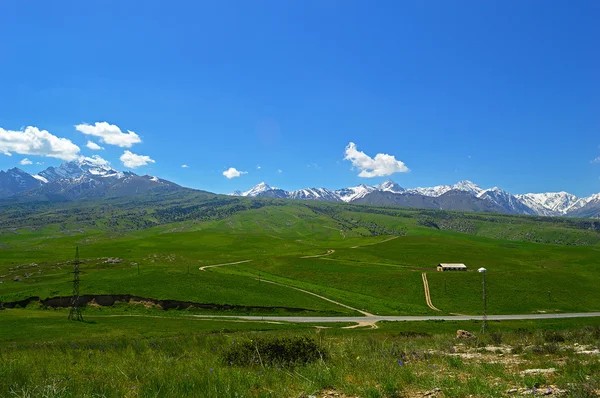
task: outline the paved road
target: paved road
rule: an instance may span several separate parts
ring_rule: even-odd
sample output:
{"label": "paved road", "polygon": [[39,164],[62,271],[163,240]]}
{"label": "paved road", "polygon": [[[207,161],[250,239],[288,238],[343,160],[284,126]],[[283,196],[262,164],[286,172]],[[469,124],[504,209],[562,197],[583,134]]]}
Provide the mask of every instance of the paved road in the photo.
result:
{"label": "paved road", "polygon": [[[251,320],[278,321],[316,323],[355,322],[363,322],[374,323],[380,321],[418,321],[441,320],[449,321],[474,320],[482,320],[482,316],[470,316],[466,315],[462,316],[376,316],[354,317],[324,317],[310,316],[306,317],[296,316],[225,316],[195,315],[196,317],[215,318],[220,318],[224,317]],[[587,317],[600,317],[600,312],[588,312],[586,313],[569,313],[547,314],[532,314],[510,315],[488,315],[487,320],[525,320],[548,319],[580,318]]]}

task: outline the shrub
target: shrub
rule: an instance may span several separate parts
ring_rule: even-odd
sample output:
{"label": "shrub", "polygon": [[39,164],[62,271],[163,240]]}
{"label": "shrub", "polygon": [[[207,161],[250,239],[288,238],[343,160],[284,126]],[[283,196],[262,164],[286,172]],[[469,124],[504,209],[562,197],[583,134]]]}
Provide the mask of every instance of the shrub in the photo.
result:
{"label": "shrub", "polygon": [[304,364],[316,361],[322,358],[326,359],[328,355],[323,347],[321,347],[313,338],[296,336],[297,337],[273,338],[258,338],[254,340],[245,340],[231,345],[223,354],[223,360],[227,365],[244,366],[251,366],[255,365],[270,366],[290,366],[300,364]]}
{"label": "shrub", "polygon": [[561,333],[554,331],[550,330],[546,330],[544,333],[544,341],[548,343],[556,343],[563,342],[566,340],[565,339]]}
{"label": "shrub", "polygon": [[498,345],[502,344],[503,335],[502,332],[497,331],[493,331],[489,333],[489,337],[492,342],[494,345]]}

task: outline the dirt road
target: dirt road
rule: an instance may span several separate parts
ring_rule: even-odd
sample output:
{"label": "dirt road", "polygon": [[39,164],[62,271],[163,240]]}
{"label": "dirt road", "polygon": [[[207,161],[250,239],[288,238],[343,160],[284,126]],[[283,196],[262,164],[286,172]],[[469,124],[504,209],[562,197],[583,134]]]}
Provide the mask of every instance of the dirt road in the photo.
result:
{"label": "dirt road", "polygon": [[427,277],[425,272],[422,272],[422,277],[424,288],[425,297],[428,307],[436,311],[441,311],[441,310],[437,308],[432,304],[430,294]]}
{"label": "dirt road", "polygon": [[249,262],[254,260],[245,260],[241,261],[228,263],[219,264],[204,266],[200,267],[199,270],[204,271],[208,268],[223,266],[228,265],[232,265],[244,263]]}

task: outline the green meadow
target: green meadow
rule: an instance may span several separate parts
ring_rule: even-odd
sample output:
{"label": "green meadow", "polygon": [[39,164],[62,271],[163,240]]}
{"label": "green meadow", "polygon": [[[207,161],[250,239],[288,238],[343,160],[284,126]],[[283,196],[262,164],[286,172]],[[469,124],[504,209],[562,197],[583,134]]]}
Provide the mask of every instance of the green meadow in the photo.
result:
{"label": "green meadow", "polygon": [[[600,346],[598,318],[489,322],[488,332],[480,335],[481,322],[436,321],[422,322],[379,322],[376,329],[345,323],[311,324],[268,321],[268,315],[325,316],[362,316],[357,310],[379,315],[482,314],[482,276],[476,268],[487,267],[488,314],[516,314],[600,311],[600,225],[597,221],[406,209],[326,203],[252,199],[215,196],[199,192],[97,202],[0,204],[0,301],[8,308],[0,311],[0,395],[18,397],[155,397],[159,396],[318,397],[421,397],[433,391],[433,395],[490,397],[505,396],[510,389],[524,394],[544,389],[557,396],[596,396],[600,387],[600,362],[595,352]],[[83,308],[84,322],[67,321],[68,309],[44,305],[45,300],[71,296],[73,261],[78,246],[81,260],[81,294],[90,297],[136,297],[130,301],[119,298],[113,306],[100,306],[95,300]],[[468,272],[436,272],[439,262],[466,263]],[[425,302],[422,274],[427,274],[432,302],[441,312],[430,309]],[[461,341],[454,339],[458,328],[475,332],[475,339]],[[265,316],[264,321],[242,321],[233,317],[244,314]],[[549,374],[526,373],[534,368],[553,369]],[[176,303],[164,311],[158,302]]]}
{"label": "green meadow", "polygon": [[[427,272],[432,302],[444,314],[482,314],[482,279],[476,268],[487,268],[488,313],[513,314],[544,312],[578,312],[600,310],[600,297],[595,286],[600,286],[600,235],[598,221],[449,212],[326,203],[215,197],[198,193],[164,198],[159,201],[116,201],[55,204],[3,205],[0,221],[0,300],[9,303],[37,296],[42,299],[71,295],[70,281],[75,247],[80,249],[82,277],[81,295],[131,295],[159,300],[176,300],[240,308],[234,312],[284,313],[289,310],[313,314],[342,315],[357,314],[352,310],[298,290],[302,289],[358,309],[379,315],[416,315],[439,314],[426,306],[421,273]],[[435,266],[441,262],[466,263],[469,272],[435,272]],[[200,267],[230,263],[236,264],[200,269]]]}

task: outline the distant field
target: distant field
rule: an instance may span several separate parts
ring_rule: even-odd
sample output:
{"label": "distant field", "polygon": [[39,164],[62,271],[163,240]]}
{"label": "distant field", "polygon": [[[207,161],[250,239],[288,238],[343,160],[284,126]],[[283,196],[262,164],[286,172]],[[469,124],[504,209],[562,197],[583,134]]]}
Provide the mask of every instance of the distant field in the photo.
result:
{"label": "distant field", "polygon": [[[488,269],[488,312],[496,314],[544,312],[578,312],[600,310],[600,296],[595,286],[600,286],[600,235],[593,221],[402,209],[327,203],[204,197],[172,197],[161,202],[114,202],[47,205],[3,205],[0,220],[0,301],[11,302],[33,297],[45,298],[71,295],[71,262],[77,245],[83,259],[81,292],[88,295],[127,294],[160,300],[177,300],[205,304],[256,307],[252,312],[279,313],[287,308],[312,314],[345,315],[357,313],[349,309],[295,289],[303,289],[355,308],[382,315],[421,315],[435,313],[425,305],[421,273],[427,271],[432,301],[443,313],[478,314],[482,312],[481,275],[473,271],[482,266]],[[467,264],[471,273],[437,273],[434,266],[440,262],[459,262]],[[202,266],[245,261],[249,262],[199,270]],[[305,256],[325,254],[329,249],[335,252],[323,257],[301,258]],[[259,283],[259,279],[281,284]]]}

